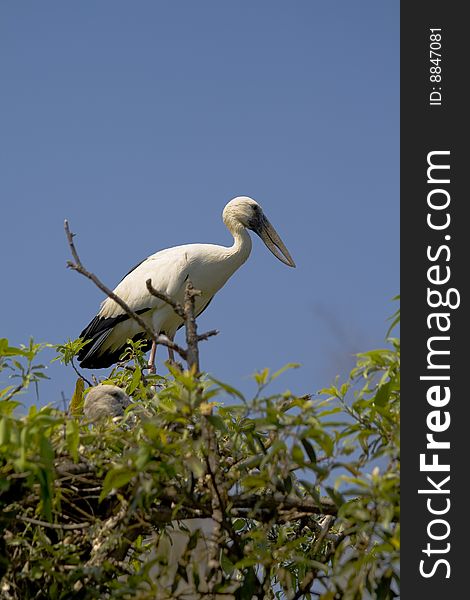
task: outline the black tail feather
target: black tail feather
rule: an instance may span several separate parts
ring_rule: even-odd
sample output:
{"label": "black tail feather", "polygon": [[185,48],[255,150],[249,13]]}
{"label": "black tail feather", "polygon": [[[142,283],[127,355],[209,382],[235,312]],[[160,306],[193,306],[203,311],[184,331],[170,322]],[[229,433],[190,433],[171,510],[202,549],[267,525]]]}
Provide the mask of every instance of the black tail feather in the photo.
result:
{"label": "black tail feather", "polygon": [[81,367],[86,368],[106,368],[118,361],[120,356],[125,349],[125,345],[113,351],[109,350],[102,350],[102,346],[117,324],[126,320],[129,317],[125,314],[112,318],[103,318],[97,315],[81,333],[80,336],[83,340],[91,340],[88,344],[80,350],[77,356]]}
{"label": "black tail feather", "polygon": [[[96,352],[88,354],[80,361],[80,366],[83,368],[92,369],[107,368],[118,362],[120,358],[127,346],[126,343],[119,348],[113,351],[107,351],[103,353]],[[145,352],[151,348],[151,341],[147,340],[145,344],[142,347],[143,351]],[[142,339],[144,334],[138,334],[132,338],[134,342]]]}
{"label": "black tail feather", "polygon": [[[127,314],[123,314],[116,317],[108,318],[104,318],[97,315],[81,333],[79,337],[90,342],[78,352],[77,356],[80,366],[84,368],[104,368],[109,367],[118,361],[127,346],[126,342],[116,350],[102,349],[103,344],[112,332],[116,325],[130,318]],[[146,335],[142,332],[132,337],[133,341],[146,340]],[[142,347],[145,352],[151,347],[151,341],[147,339],[147,343]],[[151,309],[145,308],[137,311],[137,314],[142,314]]]}

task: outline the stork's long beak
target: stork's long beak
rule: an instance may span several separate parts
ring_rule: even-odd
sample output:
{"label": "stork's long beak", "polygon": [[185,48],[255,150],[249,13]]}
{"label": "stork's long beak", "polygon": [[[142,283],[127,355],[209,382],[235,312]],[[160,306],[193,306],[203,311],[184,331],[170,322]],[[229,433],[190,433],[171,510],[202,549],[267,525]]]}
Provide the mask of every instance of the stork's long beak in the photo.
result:
{"label": "stork's long beak", "polygon": [[253,229],[260,237],[271,252],[283,263],[291,267],[295,267],[296,265],[289,252],[274,228],[267,218],[263,215],[256,225]]}

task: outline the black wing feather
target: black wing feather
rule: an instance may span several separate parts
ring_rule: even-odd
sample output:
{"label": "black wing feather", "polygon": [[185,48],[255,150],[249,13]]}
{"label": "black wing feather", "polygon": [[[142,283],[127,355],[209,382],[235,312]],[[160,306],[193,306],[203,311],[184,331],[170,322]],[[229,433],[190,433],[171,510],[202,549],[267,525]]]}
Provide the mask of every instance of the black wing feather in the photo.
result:
{"label": "black wing feather", "polygon": [[[80,350],[77,356],[81,367],[86,368],[106,368],[117,362],[128,344],[124,344],[119,348],[112,351],[109,349],[103,350],[102,346],[113,330],[116,325],[130,318],[126,313],[113,318],[104,318],[97,315],[81,333],[79,337],[85,340],[91,340],[88,344]],[[142,332],[133,337],[133,341],[145,339],[145,334]],[[136,312],[140,314],[147,312],[151,308],[145,308]],[[150,340],[144,347],[145,351],[149,349],[151,345]]]}

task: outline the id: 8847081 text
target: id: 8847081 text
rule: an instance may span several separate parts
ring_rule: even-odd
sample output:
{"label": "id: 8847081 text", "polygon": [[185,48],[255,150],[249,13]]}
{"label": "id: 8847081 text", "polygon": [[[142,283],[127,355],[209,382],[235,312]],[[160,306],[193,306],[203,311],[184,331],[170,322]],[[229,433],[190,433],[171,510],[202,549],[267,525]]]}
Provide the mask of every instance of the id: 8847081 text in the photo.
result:
{"label": "id: 8847081 text", "polygon": [[442,47],[441,41],[442,39],[441,28],[429,28],[429,59],[430,63],[429,70],[429,81],[431,85],[431,91],[429,97],[429,104],[432,106],[441,106],[442,102],[442,69],[440,65],[442,59],[442,55],[441,51]]}

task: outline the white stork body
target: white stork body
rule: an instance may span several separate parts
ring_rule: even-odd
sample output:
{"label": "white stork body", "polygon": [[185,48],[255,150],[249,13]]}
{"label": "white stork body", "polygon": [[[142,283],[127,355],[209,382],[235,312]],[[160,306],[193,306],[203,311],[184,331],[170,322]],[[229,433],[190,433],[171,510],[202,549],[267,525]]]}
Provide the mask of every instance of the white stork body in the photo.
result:
{"label": "white stork body", "polygon": [[[234,237],[233,245],[228,247],[211,244],[188,244],[162,250],[150,256],[125,276],[114,291],[131,309],[138,313],[156,333],[164,333],[172,340],[182,321],[170,306],[149,293],[146,286],[146,280],[151,279],[153,287],[182,303],[188,277],[196,289],[201,290],[201,296],[196,297],[196,316],[204,310],[215,294],[247,259],[251,253],[252,242],[246,228],[250,228],[257,232],[276,256],[290,266],[295,266],[287,250],[272,226],[263,214],[260,206],[251,198],[239,197],[228,203],[223,212],[224,222]],[[82,338],[91,340],[78,355],[83,367],[94,368],[109,366],[118,360],[126,345],[127,340],[142,337],[142,330],[136,322],[128,317],[117,303],[108,298],[102,304],[98,314],[81,334]]]}

